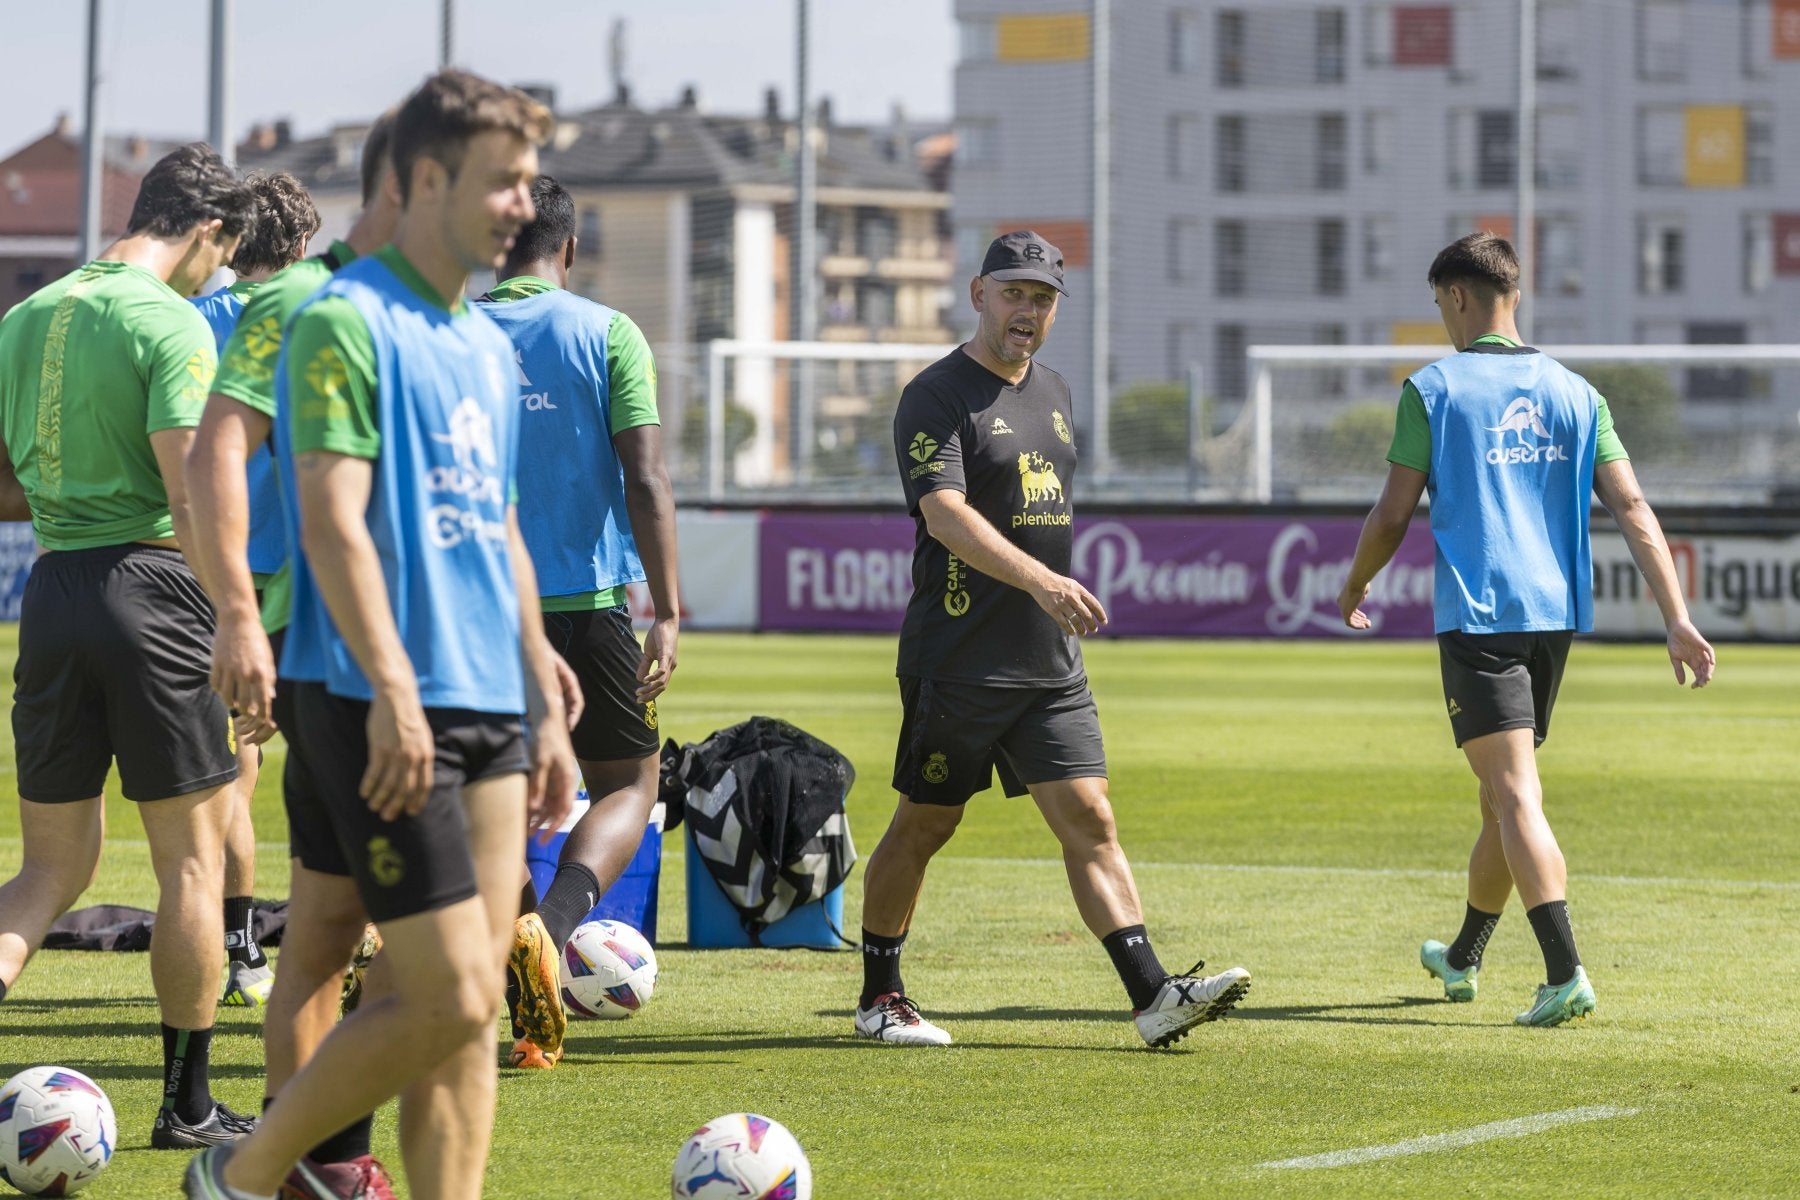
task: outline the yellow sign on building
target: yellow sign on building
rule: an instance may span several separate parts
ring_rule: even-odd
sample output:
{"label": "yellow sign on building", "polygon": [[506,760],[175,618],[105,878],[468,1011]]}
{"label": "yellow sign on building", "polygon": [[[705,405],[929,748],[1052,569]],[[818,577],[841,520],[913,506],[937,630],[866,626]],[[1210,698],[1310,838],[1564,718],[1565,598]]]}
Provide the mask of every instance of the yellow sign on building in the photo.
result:
{"label": "yellow sign on building", "polygon": [[1691,188],[1734,188],[1743,186],[1745,179],[1745,148],[1744,111],[1741,105],[1692,105],[1685,108],[1685,183]]}
{"label": "yellow sign on building", "polygon": [[1390,344],[1398,346],[1415,345],[1437,347],[1439,351],[1424,356],[1415,364],[1395,364],[1390,372],[1391,382],[1397,387],[1404,383],[1413,372],[1447,353],[1452,349],[1446,329],[1440,320],[1392,321],[1390,328]]}
{"label": "yellow sign on building", "polygon": [[1085,13],[1051,13],[1002,16],[996,20],[995,60],[1004,62],[1078,61],[1090,57],[1090,17]]}

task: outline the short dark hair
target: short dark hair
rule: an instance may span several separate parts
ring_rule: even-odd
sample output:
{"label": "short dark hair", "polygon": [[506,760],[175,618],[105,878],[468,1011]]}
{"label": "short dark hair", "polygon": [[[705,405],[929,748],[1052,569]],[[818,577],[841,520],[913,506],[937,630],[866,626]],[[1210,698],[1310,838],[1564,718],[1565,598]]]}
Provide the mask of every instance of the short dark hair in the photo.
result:
{"label": "short dark hair", "polygon": [[533,220],[521,229],[505,259],[506,266],[539,261],[556,257],[576,231],[575,205],[569,193],[557,180],[547,175],[539,175],[532,184],[531,197],[536,214]]}
{"label": "short dark hair", "polygon": [[161,237],[178,237],[204,222],[219,219],[224,235],[236,236],[251,228],[256,218],[256,200],[249,183],[238,178],[209,145],[193,142],[164,155],[143,177],[126,227],[127,235],[146,234]]}
{"label": "short dark hair", "polygon": [[1496,233],[1485,231],[1465,236],[1440,251],[1428,270],[1428,282],[1433,288],[1460,284],[1469,285],[1493,295],[1508,295],[1518,289],[1521,275],[1518,259],[1510,242]]}
{"label": "short dark hair", "polygon": [[322,220],[310,196],[298,179],[288,172],[255,173],[246,179],[256,197],[256,222],[244,235],[229,266],[241,275],[278,270],[300,259],[304,254],[307,241],[319,230]]}
{"label": "short dark hair", "polygon": [[496,130],[514,133],[535,144],[543,142],[550,132],[551,116],[547,108],[518,89],[502,86],[466,71],[446,69],[429,78],[402,103],[393,123],[391,155],[403,203],[409,198],[412,168],[420,158],[429,158],[442,164],[453,179],[459,171],[468,142],[479,133]]}
{"label": "short dark hair", "polygon": [[373,202],[383,171],[391,165],[390,157],[394,119],[397,112],[397,108],[390,108],[377,117],[365,134],[360,163],[361,202],[365,208]]}

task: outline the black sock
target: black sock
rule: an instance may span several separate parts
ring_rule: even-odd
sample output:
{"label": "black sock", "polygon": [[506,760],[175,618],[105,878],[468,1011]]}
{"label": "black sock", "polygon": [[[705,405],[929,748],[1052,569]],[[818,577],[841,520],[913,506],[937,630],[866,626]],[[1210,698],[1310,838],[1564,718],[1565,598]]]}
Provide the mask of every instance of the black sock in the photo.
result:
{"label": "black sock", "polygon": [[1546,903],[1527,910],[1527,915],[1544,956],[1547,982],[1552,986],[1559,986],[1571,979],[1580,963],[1567,910],[1566,901],[1559,900]]}
{"label": "black sock", "polygon": [[896,936],[877,935],[863,928],[861,946],[864,971],[863,991],[859,999],[859,1007],[866,1010],[881,996],[891,993],[905,993],[900,968],[900,955],[907,935],[903,933]]}
{"label": "black sock", "polygon": [[213,1107],[208,1075],[209,1052],[212,1029],[196,1030],[179,1030],[165,1024],[161,1026],[164,1056],[164,1092],[163,1107],[187,1124],[196,1124],[206,1119]]}
{"label": "black sock", "polygon": [[239,962],[253,968],[264,966],[266,959],[253,934],[253,902],[250,896],[226,897],[224,903],[225,944],[229,962]]}
{"label": "black sock", "polygon": [[0,981],[0,1001],[3,1001],[10,987],[4,981]]}
{"label": "black sock", "polygon": [[1467,904],[1463,927],[1454,941],[1447,949],[1446,960],[1453,969],[1461,971],[1480,964],[1487,943],[1500,917],[1498,913],[1487,913]]}
{"label": "black sock", "polygon": [[1151,1005],[1167,975],[1151,946],[1144,926],[1140,924],[1117,930],[1101,939],[1127,991],[1134,1010],[1141,1010]]}
{"label": "black sock", "polygon": [[551,884],[535,909],[551,937],[553,948],[559,956],[571,935],[598,902],[601,893],[596,876],[589,868],[577,862],[565,862],[559,866]]}
{"label": "black sock", "polygon": [[307,1157],[318,1163],[344,1163],[368,1155],[370,1151],[373,1115],[369,1114],[322,1141],[309,1151]]}

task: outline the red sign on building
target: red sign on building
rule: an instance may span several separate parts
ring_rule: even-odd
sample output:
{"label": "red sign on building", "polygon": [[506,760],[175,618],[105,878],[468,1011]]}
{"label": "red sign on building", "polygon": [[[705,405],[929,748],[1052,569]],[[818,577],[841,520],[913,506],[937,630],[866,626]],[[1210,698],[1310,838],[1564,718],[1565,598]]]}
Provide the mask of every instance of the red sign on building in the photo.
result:
{"label": "red sign on building", "polygon": [[1448,66],[1452,65],[1454,9],[1448,5],[1397,5],[1392,8],[1393,30],[1393,63],[1397,66]]}
{"label": "red sign on building", "polygon": [[1774,246],[1774,269],[1777,275],[1800,275],[1800,213],[1777,213],[1772,216],[1772,234]]}
{"label": "red sign on building", "polygon": [[1779,59],[1800,59],[1800,0],[1774,0],[1771,4],[1771,19],[1772,57]]}

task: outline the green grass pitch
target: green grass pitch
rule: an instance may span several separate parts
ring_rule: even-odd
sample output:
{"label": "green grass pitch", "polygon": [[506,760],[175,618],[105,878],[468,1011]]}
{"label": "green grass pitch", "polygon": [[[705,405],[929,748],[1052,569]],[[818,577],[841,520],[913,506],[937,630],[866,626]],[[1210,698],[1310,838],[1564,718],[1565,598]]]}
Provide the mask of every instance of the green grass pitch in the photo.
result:
{"label": "green grass pitch", "polygon": [[[1790,1195],[1800,1188],[1800,835],[1793,815],[1800,770],[1800,647],[1724,647],[1714,687],[1678,691],[1658,647],[1577,644],[1541,765],[1552,819],[1572,868],[1571,907],[1600,1008],[1583,1026],[1538,1032],[1509,1025],[1540,977],[1541,960],[1516,900],[1491,942],[1476,1004],[1443,1004],[1415,960],[1421,938],[1453,935],[1464,903],[1459,872],[1476,827],[1474,784],[1448,736],[1431,644],[1099,642],[1087,649],[1113,766],[1113,798],[1157,947],[1168,967],[1247,965],[1257,982],[1239,1013],[1162,1053],[1142,1048],[1105,955],[1078,923],[1051,839],[1028,803],[982,796],[930,875],[905,962],[909,990],[959,1041],[941,1053],[868,1045],[849,1036],[860,965],[852,953],[687,951],[679,841],[664,849],[662,975],[653,1005],[629,1023],[574,1025],[569,1056],[553,1073],[504,1072],[486,1195],[508,1200],[663,1197],[674,1153],[692,1127],[721,1112],[751,1108],[788,1123],[812,1157],[820,1200],[872,1197]],[[849,807],[865,855],[885,827],[898,705],[891,639],[688,635],[663,730],[686,742],[756,712],[785,716],[845,750],[861,773]],[[160,1086],[156,1018],[144,955],[41,954],[0,1009],[0,1069],[57,1061],[96,1075],[119,1111],[121,1152],[89,1197],[173,1196],[186,1156],[145,1149]],[[1449,1133],[1533,1115],[1604,1106],[1630,1115],[1320,1171],[1258,1164]],[[213,1071],[216,1093],[243,1112],[256,1110],[262,1073],[257,1015],[222,1010]],[[151,902],[152,884],[136,819],[115,799],[101,880],[83,902]],[[284,827],[271,768],[258,794],[262,895],[285,892]],[[0,871],[13,871],[21,851],[13,811],[0,814]],[[398,1167],[391,1107],[377,1125],[377,1151]],[[860,900],[860,871],[846,890],[852,929]]]}

